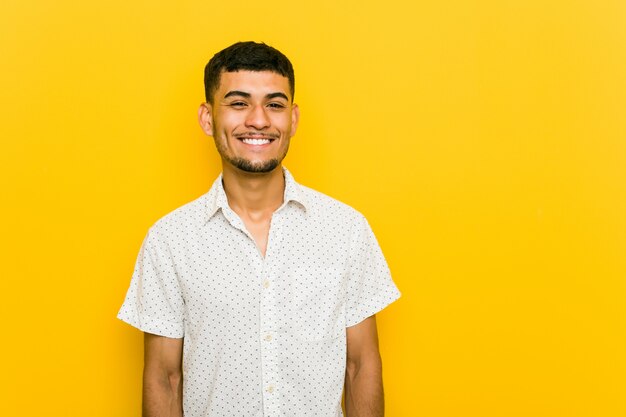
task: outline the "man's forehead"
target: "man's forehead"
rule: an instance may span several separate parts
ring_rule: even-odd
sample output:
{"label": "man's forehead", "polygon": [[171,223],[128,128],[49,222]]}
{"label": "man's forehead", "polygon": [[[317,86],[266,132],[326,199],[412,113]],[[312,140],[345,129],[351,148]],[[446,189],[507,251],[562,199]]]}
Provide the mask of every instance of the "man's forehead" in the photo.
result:
{"label": "man's forehead", "polygon": [[220,82],[217,91],[223,96],[233,89],[241,90],[248,89],[256,91],[275,92],[282,92],[290,96],[289,79],[279,73],[267,70],[261,71],[237,70],[239,71],[222,71],[220,75]]}

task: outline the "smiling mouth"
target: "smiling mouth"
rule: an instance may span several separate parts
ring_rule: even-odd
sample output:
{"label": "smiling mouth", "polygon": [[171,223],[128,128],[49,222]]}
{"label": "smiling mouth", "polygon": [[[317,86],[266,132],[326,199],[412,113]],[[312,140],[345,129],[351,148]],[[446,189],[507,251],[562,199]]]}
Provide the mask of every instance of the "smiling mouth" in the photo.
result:
{"label": "smiling mouth", "polygon": [[275,140],[278,139],[278,135],[265,134],[251,133],[243,133],[235,136],[237,139],[245,144],[258,146],[265,145],[269,144]]}
{"label": "smiling mouth", "polygon": [[266,139],[246,138],[239,138],[243,143],[251,145],[263,145],[271,143],[274,139]]}

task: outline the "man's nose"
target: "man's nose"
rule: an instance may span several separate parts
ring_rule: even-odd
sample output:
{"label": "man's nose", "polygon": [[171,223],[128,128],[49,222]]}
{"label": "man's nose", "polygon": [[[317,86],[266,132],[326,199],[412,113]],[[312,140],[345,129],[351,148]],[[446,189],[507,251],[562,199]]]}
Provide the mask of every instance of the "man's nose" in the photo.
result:
{"label": "man's nose", "polygon": [[270,126],[270,120],[266,112],[266,109],[262,106],[253,106],[246,118],[246,126],[255,128],[260,130],[266,128]]}

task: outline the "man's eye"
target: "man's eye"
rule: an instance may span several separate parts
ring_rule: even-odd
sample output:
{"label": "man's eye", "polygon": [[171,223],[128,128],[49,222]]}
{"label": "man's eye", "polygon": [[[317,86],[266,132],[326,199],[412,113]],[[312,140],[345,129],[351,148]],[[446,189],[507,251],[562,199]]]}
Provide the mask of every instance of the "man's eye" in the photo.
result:
{"label": "man's eye", "polygon": [[247,106],[245,102],[234,102],[230,104],[231,107],[240,108]]}
{"label": "man's eye", "polygon": [[270,103],[269,102],[268,107],[275,109],[281,109],[286,107],[283,104],[279,103]]}

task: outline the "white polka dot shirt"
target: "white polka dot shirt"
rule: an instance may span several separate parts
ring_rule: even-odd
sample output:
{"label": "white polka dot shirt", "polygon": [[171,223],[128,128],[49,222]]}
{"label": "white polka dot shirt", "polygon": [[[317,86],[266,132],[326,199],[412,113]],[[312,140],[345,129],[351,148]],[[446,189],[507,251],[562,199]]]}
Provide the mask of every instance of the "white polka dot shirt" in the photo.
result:
{"label": "white polka dot shirt", "polygon": [[341,403],[346,361],[346,329],[383,309],[401,295],[392,280],[381,250],[365,218],[352,208],[320,193],[296,183],[286,168],[284,203],[273,213],[265,259],[261,255],[243,222],[229,207],[220,176],[207,194],[165,216],[152,227],[143,243],[129,289],[117,317],[143,331],[172,338],[183,338],[183,405],[185,417],[287,417],[336,417],[342,415]]}

